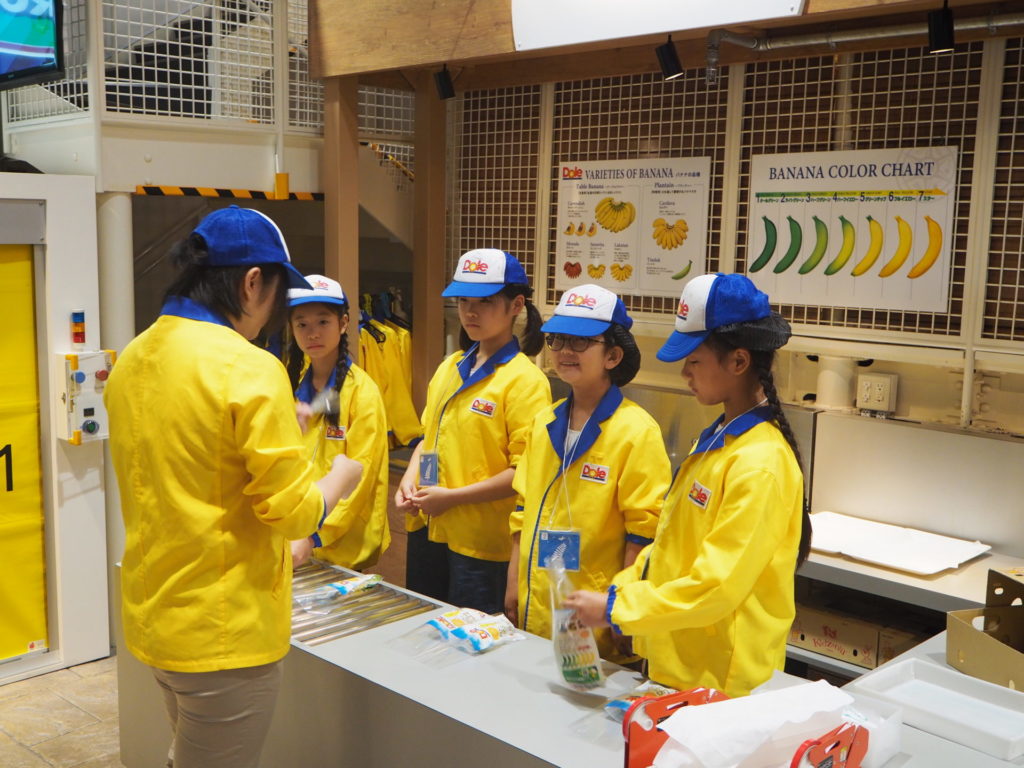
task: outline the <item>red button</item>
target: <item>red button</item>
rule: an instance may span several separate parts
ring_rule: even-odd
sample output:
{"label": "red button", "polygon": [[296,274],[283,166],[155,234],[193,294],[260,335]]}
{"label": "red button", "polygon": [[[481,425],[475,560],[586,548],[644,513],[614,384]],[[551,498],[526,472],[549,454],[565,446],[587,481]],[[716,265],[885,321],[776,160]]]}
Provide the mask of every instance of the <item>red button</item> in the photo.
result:
{"label": "red button", "polygon": [[105,369],[100,370],[95,373],[97,380],[102,381],[106,381],[110,373]]}

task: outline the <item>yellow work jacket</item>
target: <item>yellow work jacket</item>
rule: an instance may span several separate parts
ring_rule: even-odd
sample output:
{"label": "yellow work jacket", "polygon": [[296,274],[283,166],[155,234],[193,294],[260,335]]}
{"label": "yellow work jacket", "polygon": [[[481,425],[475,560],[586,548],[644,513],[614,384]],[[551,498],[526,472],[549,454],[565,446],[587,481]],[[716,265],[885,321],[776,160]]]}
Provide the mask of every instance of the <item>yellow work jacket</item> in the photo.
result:
{"label": "yellow work jacket", "polygon": [[422,428],[411,398],[411,383],[407,381],[402,362],[401,342],[395,329],[368,319],[374,329],[384,340],[379,342],[367,327],[362,327],[359,336],[360,359],[365,371],[378,385],[384,405],[388,428],[396,445],[406,445],[422,433]]}
{"label": "yellow work jacket", "polygon": [[715,432],[722,419],[704,431],[677,473],[665,501],[654,542],[643,550],[632,567],[616,576],[608,605],[610,621],[625,634],[635,636],[635,650],[648,659],[650,679],[681,689],[709,685],[731,696],[745,695],[784,666],[786,640],[795,613],[794,578],[802,518],[803,484],[800,467],[780,430],[772,422],[769,408],[759,408],[732,421],[723,431]]}
{"label": "yellow work jacket", "polygon": [[[614,575],[622,569],[627,541],[645,545],[653,539],[662,503],[672,473],[659,425],[644,409],[624,397],[618,387],[612,386],[605,394],[581,432],[575,446],[564,452],[572,399],[563,400],[538,415],[529,434],[526,449],[517,466],[514,485],[520,500],[510,524],[512,534],[520,533],[519,584],[519,627],[544,637],[551,637],[550,580],[539,555],[541,529],[577,529],[580,533],[580,570],[569,574],[576,589],[606,591]],[[608,629],[596,633],[602,656],[620,658],[614,651]]]}
{"label": "yellow work jacket", "polygon": [[[471,373],[476,357],[475,345],[467,353],[457,352],[441,363],[429,384],[423,418],[425,430],[422,451],[438,453],[439,486],[457,488],[485,480],[517,465],[525,447],[527,434],[536,415],[551,404],[550,386],[546,377],[533,362],[519,351],[518,339],[514,338]],[[508,561],[511,553],[510,516],[515,506],[515,496],[500,500],[453,507],[440,516],[429,519],[428,536],[431,541],[446,543],[452,551],[471,557],[493,561]],[[407,530],[415,530],[423,525],[424,515],[407,515]]]}
{"label": "yellow work jacket", "polygon": [[126,645],[145,664],[172,671],[201,672],[261,665],[281,659],[289,648],[292,570],[289,540],[310,536],[324,516],[324,502],[311,463],[306,459],[287,375],[280,361],[247,341],[214,312],[185,298],[172,298],[157,321],[126,347],[108,379],[104,398],[110,420],[110,449],[118,481],[126,541],[122,564],[122,611]]}
{"label": "yellow work jacket", "polygon": [[[362,477],[354,491],[330,510],[320,530],[312,536],[315,547],[313,556],[347,568],[361,570],[375,564],[391,541],[387,515],[388,494],[388,446],[384,407],[377,385],[360,367],[351,364],[339,393],[338,427],[333,426],[323,414],[312,417],[304,437],[307,455],[313,462],[318,475],[326,475],[337,455],[346,455],[363,465]],[[295,392],[296,400],[308,403],[315,397],[311,368],[307,370]],[[327,383],[327,387],[335,387],[336,370]]]}

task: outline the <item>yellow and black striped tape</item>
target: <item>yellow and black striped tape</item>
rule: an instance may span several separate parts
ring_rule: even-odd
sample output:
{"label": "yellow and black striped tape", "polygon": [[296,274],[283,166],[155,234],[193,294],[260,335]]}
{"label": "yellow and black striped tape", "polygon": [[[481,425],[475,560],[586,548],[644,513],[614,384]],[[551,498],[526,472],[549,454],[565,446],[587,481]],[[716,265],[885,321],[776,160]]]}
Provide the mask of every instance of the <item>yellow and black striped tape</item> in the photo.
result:
{"label": "yellow and black striped tape", "polygon": [[[182,196],[272,200],[278,199],[273,192],[269,192],[258,190],[248,190],[200,187],[191,187],[168,185],[137,185],[135,194],[154,196]],[[288,200],[322,201],[325,193],[317,192],[289,192],[287,196]]]}

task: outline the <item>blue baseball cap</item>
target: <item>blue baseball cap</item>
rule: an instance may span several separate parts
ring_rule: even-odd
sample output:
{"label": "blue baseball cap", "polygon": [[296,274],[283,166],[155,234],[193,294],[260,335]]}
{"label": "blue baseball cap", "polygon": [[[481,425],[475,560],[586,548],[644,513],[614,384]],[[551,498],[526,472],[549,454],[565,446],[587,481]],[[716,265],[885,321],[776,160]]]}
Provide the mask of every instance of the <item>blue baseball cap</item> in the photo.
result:
{"label": "blue baseball cap", "polygon": [[675,362],[686,357],[705,341],[711,331],[727,325],[757,321],[772,316],[768,295],[756,288],[749,278],[741,274],[719,274],[700,275],[689,281],[683,289],[678,308],[674,331],[658,352],[657,358],[665,362]]}
{"label": "blue baseball cap", "polygon": [[592,284],[586,284],[571,288],[563,293],[552,317],[542,325],[541,330],[546,333],[558,333],[577,336],[593,336],[604,333],[614,322],[629,330],[634,322],[628,315],[623,302],[611,290]]}
{"label": "blue baseball cap", "polygon": [[453,280],[442,293],[442,297],[485,297],[494,295],[508,285],[520,285],[529,286],[529,281],[521,264],[512,254],[496,249],[482,248],[468,251],[461,256],[457,263]]}
{"label": "blue baseball cap", "polygon": [[265,264],[280,263],[285,267],[288,281],[288,287],[310,289],[310,284],[292,264],[284,238],[276,224],[266,215],[258,211],[232,205],[226,208],[215,211],[206,216],[192,232],[203,237],[207,248],[207,263],[213,266],[254,266]]}
{"label": "blue baseball cap", "polygon": [[340,305],[347,305],[347,300],[339,282],[321,275],[310,274],[305,278],[311,287],[310,289],[300,288],[293,288],[288,291],[288,301],[289,307],[295,307],[303,304],[314,303],[322,303]]}

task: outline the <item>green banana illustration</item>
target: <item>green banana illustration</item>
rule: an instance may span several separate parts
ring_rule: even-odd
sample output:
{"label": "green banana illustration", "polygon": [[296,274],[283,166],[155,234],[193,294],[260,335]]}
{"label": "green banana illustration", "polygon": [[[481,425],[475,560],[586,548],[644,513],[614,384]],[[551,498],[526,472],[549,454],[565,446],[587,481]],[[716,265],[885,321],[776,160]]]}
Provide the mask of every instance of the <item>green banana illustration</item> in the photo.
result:
{"label": "green banana illustration", "polygon": [[832,275],[840,271],[846,264],[849,260],[854,250],[856,235],[855,229],[851,222],[840,215],[839,218],[842,230],[842,243],[838,253],[834,260],[825,268],[825,275]]}
{"label": "green banana illustration", "polygon": [[671,279],[676,280],[682,279],[688,275],[692,267],[692,258],[687,265],[682,269],[676,273],[671,276]]}
{"label": "green banana illustration", "polygon": [[789,248],[781,260],[774,268],[774,273],[781,273],[790,267],[795,260],[800,250],[802,243],[802,229],[799,223],[791,216],[787,216],[790,230],[790,244]]}
{"label": "green banana illustration", "polygon": [[813,270],[821,261],[827,249],[828,243],[828,228],[826,224],[816,216],[812,217],[815,226],[816,238],[816,242],[811,254],[807,259],[800,267],[798,271],[801,275],[806,274]]}
{"label": "green banana illustration", "polygon": [[765,228],[765,244],[761,253],[749,268],[748,272],[756,272],[765,267],[774,254],[777,242],[777,230],[774,222],[769,219],[765,216],[762,216]]}

